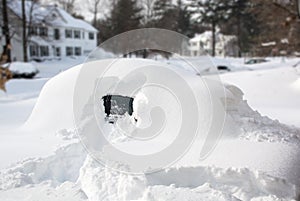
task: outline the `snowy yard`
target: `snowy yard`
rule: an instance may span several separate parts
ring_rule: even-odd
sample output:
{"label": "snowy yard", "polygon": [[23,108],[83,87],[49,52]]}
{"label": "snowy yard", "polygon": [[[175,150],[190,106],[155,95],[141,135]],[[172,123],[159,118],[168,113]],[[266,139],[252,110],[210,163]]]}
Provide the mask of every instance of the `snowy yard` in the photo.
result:
{"label": "snowy yard", "polygon": [[[242,59],[221,59],[215,60],[215,64],[224,63],[232,68],[231,72],[220,74],[222,81],[227,84],[226,93],[231,98],[223,136],[210,156],[202,161],[197,160],[198,147],[193,145],[188,153],[176,164],[164,171],[143,175],[129,175],[113,171],[100,165],[89,156],[76,135],[73,119],[73,96],[75,83],[80,67],[69,68],[83,62],[85,58],[79,58],[60,61],[49,61],[41,63],[34,63],[40,72],[35,80],[13,79],[7,83],[7,94],[0,93],[0,201],[67,200],[81,201],[86,200],[194,200],[296,200],[300,191],[300,66],[293,67],[300,59],[272,59],[270,62],[245,66]],[[176,65],[176,61],[167,61],[172,65]]]}

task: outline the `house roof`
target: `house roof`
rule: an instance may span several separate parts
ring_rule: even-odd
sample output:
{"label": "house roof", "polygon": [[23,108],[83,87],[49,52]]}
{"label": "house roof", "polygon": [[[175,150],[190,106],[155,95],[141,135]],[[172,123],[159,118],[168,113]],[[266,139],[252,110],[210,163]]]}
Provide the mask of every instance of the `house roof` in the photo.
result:
{"label": "house roof", "polygon": [[[32,9],[32,21],[35,23],[41,22],[50,11],[36,3],[33,4],[31,1],[25,1],[25,13],[27,21],[29,21],[30,17],[30,13]],[[22,5],[21,1],[17,0],[13,0],[8,2],[8,6],[18,17],[22,18]]]}
{"label": "house roof", "polygon": [[[204,42],[211,41],[212,39],[212,31],[206,31],[201,34],[196,34],[194,38],[190,39],[190,42],[197,42],[201,41]],[[232,35],[225,35],[219,32],[217,32],[216,35],[216,42],[222,41],[224,42],[229,41],[236,38],[236,36]]]}
{"label": "house roof", "polygon": [[[34,3],[31,1],[25,1],[25,12],[27,21],[29,22],[31,15],[32,21],[35,24],[41,23],[45,23],[51,26],[55,26],[66,27],[82,29],[93,32],[98,32],[98,30],[92,26],[92,25],[85,21],[80,19],[77,19],[72,16],[64,10],[60,8],[55,5],[42,5],[38,3]],[[22,5],[20,0],[11,0],[13,1],[9,1],[8,6],[18,17],[22,18]],[[51,16],[56,13],[60,16],[58,18],[58,16],[54,18]]]}
{"label": "house roof", "polygon": [[190,39],[190,42],[194,42],[205,41],[211,38],[212,36],[212,32],[210,31],[205,31],[204,33],[200,34],[196,34],[194,38]]}
{"label": "house roof", "polygon": [[63,21],[58,18],[52,21],[53,25],[68,27],[84,29],[85,30],[96,32],[98,32],[99,31],[90,24],[83,20],[79,19],[77,19],[72,16],[64,10],[56,6],[54,6],[56,11],[59,13],[64,20]]}

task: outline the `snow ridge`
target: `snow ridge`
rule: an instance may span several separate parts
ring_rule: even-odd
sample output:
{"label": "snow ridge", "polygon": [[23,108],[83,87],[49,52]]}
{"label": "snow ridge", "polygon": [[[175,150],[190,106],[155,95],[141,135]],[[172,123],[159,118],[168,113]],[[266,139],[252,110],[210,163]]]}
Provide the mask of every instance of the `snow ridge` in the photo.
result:
{"label": "snow ridge", "polygon": [[231,93],[227,101],[228,106],[227,111],[230,116],[234,122],[240,130],[238,137],[241,139],[259,142],[287,143],[300,144],[300,129],[293,126],[289,126],[281,123],[277,120],[273,120],[266,116],[261,116],[261,114],[257,111],[252,110],[248,104],[247,100],[243,100],[243,92],[235,86],[230,85],[226,87]]}

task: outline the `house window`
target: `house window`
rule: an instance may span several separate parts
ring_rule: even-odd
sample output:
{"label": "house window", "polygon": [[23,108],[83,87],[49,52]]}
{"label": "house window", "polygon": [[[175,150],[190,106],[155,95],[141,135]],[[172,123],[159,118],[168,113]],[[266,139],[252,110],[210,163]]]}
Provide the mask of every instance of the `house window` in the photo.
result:
{"label": "house window", "polygon": [[73,54],[73,48],[71,47],[66,47],[66,56],[72,56]]}
{"label": "house window", "polygon": [[38,31],[37,27],[29,27],[29,34],[32,36],[34,36],[38,35]]}
{"label": "house window", "polygon": [[81,35],[80,31],[76,30],[74,32],[74,38],[79,39],[80,39],[80,35]]}
{"label": "house window", "polygon": [[94,40],[94,36],[95,37],[93,32],[89,32],[89,38],[90,40]]}
{"label": "house window", "polygon": [[39,30],[40,33],[38,34],[41,36],[48,36],[48,28],[44,27],[40,27]]}
{"label": "house window", "polygon": [[81,47],[75,47],[75,55],[77,56],[81,56],[82,52],[81,51]]}
{"label": "house window", "polygon": [[41,57],[45,56],[49,56],[49,47],[47,46],[40,46],[40,55]]}
{"label": "house window", "polygon": [[65,37],[68,38],[72,38],[72,30],[65,30]]}
{"label": "house window", "polygon": [[55,50],[55,56],[60,57],[61,55],[61,51],[60,47],[56,47]]}
{"label": "house window", "polygon": [[29,48],[29,53],[31,57],[38,56],[40,55],[37,53],[39,53],[38,50],[38,46],[34,45],[30,45]]}
{"label": "house window", "polygon": [[60,33],[59,29],[54,29],[54,38],[55,40],[59,40],[60,38]]}

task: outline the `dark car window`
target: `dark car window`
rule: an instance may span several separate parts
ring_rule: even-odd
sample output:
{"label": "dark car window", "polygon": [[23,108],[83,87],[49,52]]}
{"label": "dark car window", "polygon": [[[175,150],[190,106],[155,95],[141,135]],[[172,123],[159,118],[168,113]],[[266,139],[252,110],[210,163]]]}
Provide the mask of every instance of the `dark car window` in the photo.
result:
{"label": "dark car window", "polygon": [[131,97],[124,96],[118,95],[107,95],[103,97],[102,97],[106,115],[108,117],[111,115],[125,115],[125,113],[128,113],[130,115],[132,115],[133,111],[133,100],[135,100]]}

